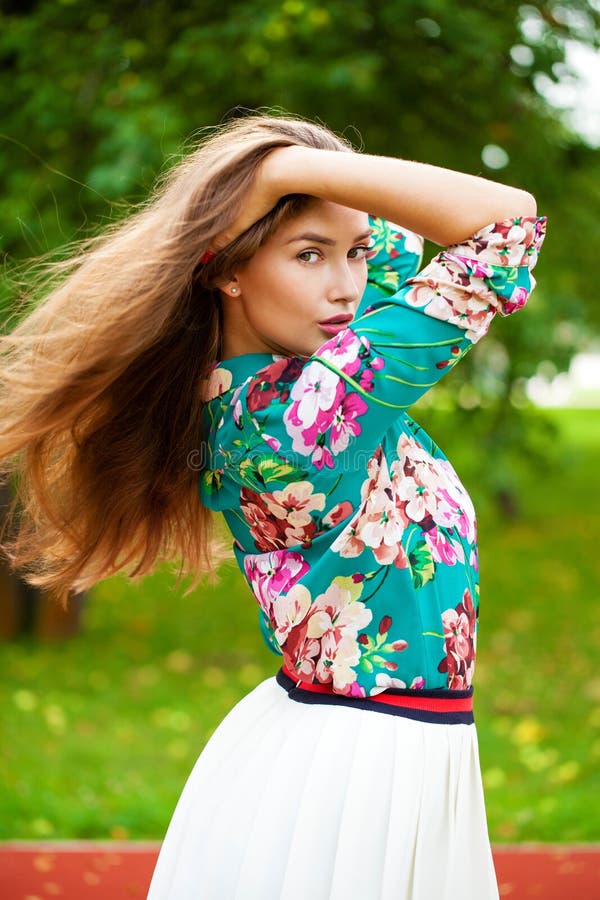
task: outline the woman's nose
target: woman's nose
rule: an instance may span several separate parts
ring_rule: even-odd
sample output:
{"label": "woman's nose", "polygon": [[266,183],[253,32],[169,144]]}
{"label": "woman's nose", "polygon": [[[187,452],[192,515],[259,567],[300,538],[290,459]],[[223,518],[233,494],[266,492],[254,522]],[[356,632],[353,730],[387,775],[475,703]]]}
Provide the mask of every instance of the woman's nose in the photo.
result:
{"label": "woman's nose", "polygon": [[333,301],[342,300],[353,302],[359,299],[362,293],[362,287],[358,273],[353,272],[347,264],[336,268],[329,292],[329,299]]}

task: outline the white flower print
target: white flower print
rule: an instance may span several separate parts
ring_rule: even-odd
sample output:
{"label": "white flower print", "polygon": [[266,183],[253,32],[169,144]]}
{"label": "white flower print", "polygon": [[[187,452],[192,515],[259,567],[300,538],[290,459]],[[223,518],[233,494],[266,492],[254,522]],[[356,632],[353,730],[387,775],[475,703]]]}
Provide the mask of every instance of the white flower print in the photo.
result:
{"label": "white flower print", "polygon": [[311,598],[310,593],[302,584],[296,584],[285,594],[280,595],[273,603],[272,613],[275,624],[275,637],[280,645],[284,644],[292,628],[304,620],[311,606]]}
{"label": "white flower print", "polygon": [[419,484],[413,477],[406,476],[399,481],[397,488],[397,495],[401,500],[406,501],[405,512],[406,516],[412,521],[419,522],[423,520],[426,515],[435,513],[437,505],[437,498],[435,493],[422,484]]}

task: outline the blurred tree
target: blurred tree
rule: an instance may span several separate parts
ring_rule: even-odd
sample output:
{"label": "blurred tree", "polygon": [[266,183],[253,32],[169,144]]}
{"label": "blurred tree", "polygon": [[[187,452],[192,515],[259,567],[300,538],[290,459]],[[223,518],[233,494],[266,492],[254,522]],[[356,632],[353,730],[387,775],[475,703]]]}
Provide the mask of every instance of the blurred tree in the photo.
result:
{"label": "blurred tree", "polygon": [[[491,414],[478,418],[499,497],[511,490],[505,453],[529,442],[533,458],[543,459],[543,440],[527,431],[522,385],[544,359],[563,369],[600,317],[595,301],[595,255],[600,244],[600,154],[567,128],[539,92],[540,80],[566,78],[566,42],[576,41],[597,47],[600,39],[599,2],[547,0],[476,0],[466,5],[455,0],[271,0],[190,0],[175,5],[164,0],[17,0],[3,3],[0,18],[0,64],[3,73],[1,178],[3,202],[2,228],[7,267],[89,232],[124,210],[124,202],[141,200],[157,174],[195,133],[241,110],[274,107],[321,120],[369,152],[401,155],[505,180],[536,193],[540,211],[550,216],[549,235],[537,275],[541,285],[527,315],[496,324],[494,332],[433,396],[469,418],[474,407],[491,407]],[[505,418],[511,396],[519,409],[510,409],[510,429]]]}

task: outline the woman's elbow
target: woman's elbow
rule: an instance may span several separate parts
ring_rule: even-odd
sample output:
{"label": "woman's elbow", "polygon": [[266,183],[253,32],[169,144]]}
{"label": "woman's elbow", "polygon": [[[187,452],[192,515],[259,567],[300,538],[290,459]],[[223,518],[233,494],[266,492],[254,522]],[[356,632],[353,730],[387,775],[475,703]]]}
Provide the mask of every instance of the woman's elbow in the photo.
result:
{"label": "woman's elbow", "polygon": [[517,205],[516,214],[526,217],[533,217],[537,215],[537,203],[535,197],[526,191],[519,191],[519,197],[517,201]]}

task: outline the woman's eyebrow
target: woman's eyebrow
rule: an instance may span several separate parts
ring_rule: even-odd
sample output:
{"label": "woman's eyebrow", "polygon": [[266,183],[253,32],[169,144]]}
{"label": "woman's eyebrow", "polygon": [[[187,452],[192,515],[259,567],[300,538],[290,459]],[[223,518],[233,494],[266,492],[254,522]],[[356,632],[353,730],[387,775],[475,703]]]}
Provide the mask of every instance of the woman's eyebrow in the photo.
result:
{"label": "woman's eyebrow", "polygon": [[[302,240],[306,240],[333,246],[337,243],[335,240],[326,237],[312,232],[308,232],[295,236],[289,239],[285,243],[287,244]],[[364,240],[373,234],[373,229],[369,229],[362,233],[355,238],[353,244],[360,240]]]}

